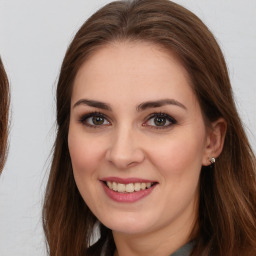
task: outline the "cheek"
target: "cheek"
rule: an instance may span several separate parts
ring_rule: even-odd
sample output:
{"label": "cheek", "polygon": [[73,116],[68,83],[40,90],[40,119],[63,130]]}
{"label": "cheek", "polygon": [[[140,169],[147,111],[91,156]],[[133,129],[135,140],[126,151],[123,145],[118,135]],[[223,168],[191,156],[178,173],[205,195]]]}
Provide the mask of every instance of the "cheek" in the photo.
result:
{"label": "cheek", "polygon": [[95,185],[98,181],[98,176],[97,169],[99,166],[101,157],[103,153],[102,149],[99,145],[99,141],[96,139],[91,139],[90,137],[84,135],[84,133],[76,130],[75,131],[71,129],[69,133],[68,139],[68,143],[69,149],[72,165],[74,177],[77,187],[81,195],[86,203],[92,211],[97,213],[97,208],[99,207],[99,203],[95,195],[97,195],[98,186]]}
{"label": "cheek", "polygon": [[175,134],[173,137],[166,140],[161,143],[157,143],[152,149],[150,154],[153,162],[157,166],[160,171],[164,172],[164,175],[178,175],[178,176],[191,173],[200,172],[202,164],[203,155],[204,149],[204,140],[202,136],[195,136],[194,138],[185,134]]}
{"label": "cheek", "polygon": [[69,150],[71,158],[74,174],[79,173],[81,174],[79,175],[86,175],[87,173],[91,173],[99,164],[100,160],[104,154],[104,149],[103,145],[104,145],[103,141],[99,141],[101,140],[96,138],[90,138],[89,136],[85,136],[78,133],[80,132],[72,132],[72,129],[69,134],[68,140]]}

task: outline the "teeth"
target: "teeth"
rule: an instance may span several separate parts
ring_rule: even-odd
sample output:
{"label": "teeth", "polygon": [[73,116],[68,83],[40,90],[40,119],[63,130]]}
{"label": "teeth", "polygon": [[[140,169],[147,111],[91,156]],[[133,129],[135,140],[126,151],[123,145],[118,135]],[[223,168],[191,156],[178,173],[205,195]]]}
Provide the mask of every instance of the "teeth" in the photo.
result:
{"label": "teeth", "polygon": [[117,183],[115,182],[113,182],[112,186],[112,190],[117,191]]}
{"label": "teeth", "polygon": [[134,190],[136,191],[140,191],[141,188],[140,183],[135,183],[134,188],[135,186]]}
{"label": "teeth", "polygon": [[108,180],[107,185],[111,190],[113,187],[112,182],[109,182]]}
{"label": "teeth", "polygon": [[125,192],[126,191],[126,187],[125,184],[118,183],[117,188],[118,192]]}
{"label": "teeth", "polygon": [[146,187],[146,183],[141,183],[141,188],[143,191]]}
{"label": "teeth", "polygon": [[126,183],[125,191],[127,192],[131,192],[129,193],[134,192],[134,185],[131,183],[127,184]]}
{"label": "teeth", "polygon": [[144,190],[149,188],[154,184],[152,183],[133,183],[125,184],[119,183],[108,181],[106,183],[109,188],[114,191],[117,191],[121,193],[131,193],[135,191],[138,192],[136,191]]}

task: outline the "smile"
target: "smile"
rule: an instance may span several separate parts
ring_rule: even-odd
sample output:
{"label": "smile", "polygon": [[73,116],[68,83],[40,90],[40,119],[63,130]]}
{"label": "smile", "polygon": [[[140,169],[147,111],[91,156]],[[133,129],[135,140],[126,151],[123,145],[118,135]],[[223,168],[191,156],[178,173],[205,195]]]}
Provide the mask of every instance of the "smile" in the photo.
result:
{"label": "smile", "polygon": [[114,191],[121,193],[130,193],[137,192],[139,191],[148,189],[154,185],[155,184],[150,182],[144,183],[137,183],[139,182],[134,183],[130,183],[126,184],[114,182],[108,181],[105,183],[108,187],[108,188]]}
{"label": "smile", "polygon": [[158,184],[159,183],[155,181],[136,178],[132,178],[124,179],[116,177],[107,177],[109,178],[104,178],[100,180],[102,184],[104,190],[107,196],[113,200],[117,202],[128,203],[132,203],[137,201],[151,194],[151,193],[155,188]]}

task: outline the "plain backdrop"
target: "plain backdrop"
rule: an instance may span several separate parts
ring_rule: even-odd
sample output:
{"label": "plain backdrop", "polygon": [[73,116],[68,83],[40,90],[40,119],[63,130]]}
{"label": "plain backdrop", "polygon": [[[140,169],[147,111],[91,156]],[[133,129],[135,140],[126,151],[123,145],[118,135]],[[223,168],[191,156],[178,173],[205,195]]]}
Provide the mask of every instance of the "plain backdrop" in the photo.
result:
{"label": "plain backdrop", "polygon": [[[44,190],[48,175],[51,156],[51,150],[55,136],[55,96],[56,82],[63,57],[67,48],[75,33],[85,20],[95,11],[104,4],[111,1],[95,0],[0,0],[0,52],[10,80],[11,88],[11,119],[10,146],[8,160],[3,173],[0,177],[0,256],[41,256],[46,255],[44,236],[41,225],[41,212]],[[216,37],[224,53],[228,65],[236,102],[254,151],[256,151],[256,31],[256,0],[175,0],[179,3],[196,13],[209,27]]]}

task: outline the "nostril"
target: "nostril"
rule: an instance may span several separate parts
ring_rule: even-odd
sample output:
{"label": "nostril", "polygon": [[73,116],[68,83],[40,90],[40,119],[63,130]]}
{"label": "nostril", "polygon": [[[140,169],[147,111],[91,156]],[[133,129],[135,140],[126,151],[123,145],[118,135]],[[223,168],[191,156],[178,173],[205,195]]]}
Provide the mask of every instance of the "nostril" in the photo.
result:
{"label": "nostril", "polygon": [[125,127],[126,131],[124,132],[123,132],[122,136],[119,134],[118,138],[113,138],[115,139],[111,141],[111,146],[107,149],[106,154],[106,160],[120,169],[128,168],[132,167],[136,165],[144,160],[144,154],[142,150],[140,148],[135,139],[132,139],[132,137],[130,133],[130,131],[127,131],[127,127]]}

